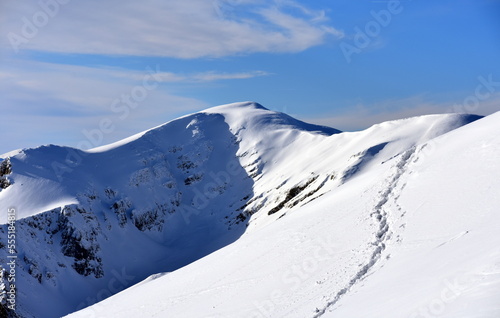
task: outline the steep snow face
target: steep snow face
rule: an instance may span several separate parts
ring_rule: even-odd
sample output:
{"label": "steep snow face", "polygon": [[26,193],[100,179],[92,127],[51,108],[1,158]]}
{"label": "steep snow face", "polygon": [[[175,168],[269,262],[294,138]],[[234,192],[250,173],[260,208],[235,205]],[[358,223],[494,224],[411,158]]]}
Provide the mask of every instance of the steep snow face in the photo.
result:
{"label": "steep snow face", "polygon": [[[438,137],[433,133],[443,131],[432,124],[425,129],[426,135],[437,137],[413,146],[388,159],[387,146],[371,146],[362,156],[383,162],[362,167],[335,189],[275,222],[246,234],[234,243],[174,272],[154,276],[100,303],[68,316],[73,317],[113,316],[124,317],[144,316],[203,317],[489,317],[499,317],[500,273],[500,238],[497,234],[500,223],[500,199],[497,194],[500,184],[500,112]],[[373,131],[399,127],[410,135],[410,125],[426,126],[421,118],[382,124],[371,128],[372,143],[380,145],[380,138],[373,135]],[[384,136],[398,140],[393,130]],[[411,145],[413,140],[402,138],[401,144]],[[443,121],[450,123],[449,117]]]}
{"label": "steep snow face", "polygon": [[[188,116],[143,134],[141,138],[106,151],[85,152],[63,147],[51,146],[29,149],[9,159],[12,167],[8,176],[10,185],[0,193],[2,209],[15,208],[17,214],[17,249],[19,260],[19,268],[17,273],[19,310],[24,316],[54,317],[85,307],[141,280],[155,272],[175,270],[235,240],[245,229],[244,221],[237,223],[230,206],[243,204],[252,194],[252,181],[241,166],[236,155],[238,144],[221,115],[200,113]],[[7,249],[2,245],[2,264],[6,263]],[[7,225],[1,230],[7,234]],[[47,309],[46,303],[55,304]]]}
{"label": "steep snow face", "polygon": [[[357,253],[346,252],[332,264],[339,277],[328,282],[330,275],[323,276],[325,301],[328,290],[345,290],[354,277],[360,278],[377,263],[385,248],[387,216],[382,208],[388,182],[390,189],[395,187],[417,146],[477,119],[468,115],[438,115],[413,118],[376,125],[362,132],[344,133],[331,128],[304,123],[284,114],[270,111],[258,104],[249,102],[220,106],[183,117],[114,144],[86,151],[52,145],[18,151],[2,158],[4,186],[0,190],[0,210],[16,209],[17,248],[18,312],[27,317],[56,317],[83,308],[112,295],[156,273],[173,272],[165,277],[190,270],[184,266],[234,241],[254,249],[269,247],[269,253],[284,255],[281,250],[287,247],[288,234],[294,239],[315,244],[308,229],[317,229],[319,233],[329,233],[330,228],[352,228],[352,235],[338,239]],[[243,277],[251,272],[274,273],[263,269],[267,264],[244,265],[243,260],[254,263],[238,253],[210,265],[230,269],[241,263]],[[272,262],[288,266],[309,254],[299,252]],[[274,233],[273,231],[288,233],[281,236],[253,242],[255,233]],[[288,222],[303,224],[305,232],[287,231]],[[6,264],[7,249],[0,247],[0,263]],[[266,282],[259,282],[265,287],[279,279],[279,275]],[[210,272],[213,279],[221,279],[222,272]],[[179,276],[177,293],[187,277]],[[179,301],[179,305],[194,307],[193,303]],[[300,293],[290,298],[300,304]],[[7,223],[6,214],[1,213],[1,223]],[[377,184],[382,178],[389,178],[383,185]],[[293,274],[287,281],[297,282]],[[325,302],[318,301],[316,307],[324,306]],[[251,254],[262,261],[267,258]],[[7,224],[0,231],[7,232]],[[193,280],[193,289],[199,282]]]}

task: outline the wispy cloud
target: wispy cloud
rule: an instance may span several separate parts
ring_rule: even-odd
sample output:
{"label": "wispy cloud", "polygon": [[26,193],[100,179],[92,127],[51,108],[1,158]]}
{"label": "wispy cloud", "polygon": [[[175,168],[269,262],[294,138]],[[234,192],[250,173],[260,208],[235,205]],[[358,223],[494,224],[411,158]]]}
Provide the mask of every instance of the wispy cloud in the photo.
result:
{"label": "wispy cloud", "polygon": [[258,77],[272,75],[267,72],[263,71],[239,72],[241,73],[221,73],[213,71],[214,72],[208,72],[200,73],[185,77],[187,81],[192,81],[207,82],[224,80],[243,79],[248,79]]}
{"label": "wispy cloud", "polygon": [[[57,7],[47,8],[34,1],[26,2],[12,1],[2,4],[3,8],[1,45],[5,47],[62,53],[72,53],[118,55],[155,56],[183,58],[217,57],[258,52],[296,52],[323,43],[328,36],[339,37],[341,32],[328,25],[328,20],[323,11],[315,11],[299,5],[292,1],[224,0],[174,0],[164,1],[158,0],[128,1],[110,0],[104,1],[90,0],[88,1],[70,1],[66,4],[59,4],[56,0]],[[301,10],[289,10],[297,7]]]}
{"label": "wispy cloud", "polygon": [[[226,80],[236,80],[268,75],[268,73],[261,71],[239,72],[235,73],[205,72],[186,74],[179,74],[171,72],[165,72],[156,66],[140,71],[115,68],[98,68],[27,61],[10,61],[10,67],[6,64],[0,67],[0,96],[2,96],[2,124],[0,128],[2,139],[2,153],[15,148],[33,146],[57,141],[74,146],[83,138],[82,129],[93,130],[103,118],[110,118],[116,127],[112,134],[105,135],[104,143],[111,142],[157,125],[176,116],[211,106],[198,99],[180,96],[171,88],[171,84],[180,83],[187,85]],[[154,80],[159,84],[136,106],[128,108],[126,118],[122,118],[125,111],[118,112],[111,107],[116,99],[122,99],[122,95],[129,95],[134,88],[143,86],[143,78],[149,72],[154,73]],[[16,67],[20,63],[24,64],[22,68]]]}
{"label": "wispy cloud", "polygon": [[[157,75],[160,82],[167,83],[199,83],[220,81],[229,80],[248,79],[252,78],[273,75],[269,73],[264,71],[258,71],[240,72],[232,73],[212,71],[206,71],[208,72],[203,72],[184,74],[169,72],[159,72]],[[137,77],[141,77],[140,73]]]}
{"label": "wispy cloud", "polygon": [[[40,100],[41,97],[52,98],[71,104],[85,105],[85,109],[92,110],[110,102],[106,97],[120,94],[124,88],[139,84],[147,70],[128,70],[116,68],[97,68],[80,66],[45,63],[29,61],[15,61],[16,65],[23,64],[23,68],[4,66],[0,68],[0,82],[5,96],[10,96],[14,98],[23,98],[29,100]],[[152,66],[149,71],[155,73],[155,79],[161,83],[177,83],[208,82],[239,79],[246,79],[270,75],[269,73],[262,71],[256,71],[229,73],[212,71],[184,74],[163,71],[157,66]]]}
{"label": "wispy cloud", "polygon": [[[319,124],[337,128],[346,131],[352,131],[361,130],[382,122],[417,116],[432,114],[451,113],[463,110],[467,110],[462,107],[463,100],[451,100],[447,102],[434,102],[422,95],[399,99],[393,99],[367,105],[359,103],[351,106],[348,111],[342,111],[342,113],[325,115],[321,117],[313,117],[305,118],[305,120]],[[500,93],[496,93],[486,100],[481,101],[474,113],[480,115],[488,115],[500,110]]]}

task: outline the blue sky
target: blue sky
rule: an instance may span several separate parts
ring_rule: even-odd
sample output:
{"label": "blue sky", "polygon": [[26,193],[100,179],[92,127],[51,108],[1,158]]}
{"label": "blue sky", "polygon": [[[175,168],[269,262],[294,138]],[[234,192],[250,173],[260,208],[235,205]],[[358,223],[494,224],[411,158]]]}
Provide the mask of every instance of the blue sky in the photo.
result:
{"label": "blue sky", "polygon": [[433,113],[470,112],[485,115],[500,110],[500,0],[411,1],[285,0],[167,0],[121,1],[27,0],[23,1],[1,1],[0,6],[0,68],[1,154],[14,149],[52,143],[81,147],[96,146],[115,141],[160,124],[179,116],[221,104],[251,100],[307,121],[328,125],[343,130],[358,130],[382,121]]}

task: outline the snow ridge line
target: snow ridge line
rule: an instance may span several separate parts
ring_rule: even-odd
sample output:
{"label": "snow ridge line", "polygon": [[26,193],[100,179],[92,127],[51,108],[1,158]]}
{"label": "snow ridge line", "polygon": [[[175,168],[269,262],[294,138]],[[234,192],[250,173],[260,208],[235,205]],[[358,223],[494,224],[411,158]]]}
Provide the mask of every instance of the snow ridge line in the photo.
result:
{"label": "snow ridge line", "polygon": [[389,197],[397,186],[400,178],[405,172],[411,158],[416,151],[416,147],[414,146],[403,153],[400,160],[396,165],[397,170],[393,176],[391,177],[387,187],[381,194],[380,199],[374,208],[374,210],[370,215],[375,217],[379,224],[379,229],[376,234],[375,239],[371,244],[376,247],[366,264],[358,271],[345,287],[338,292],[332,300],[328,301],[324,307],[320,309],[317,308],[313,318],[318,318],[324,315],[328,309],[337,303],[357,282],[362,280],[371,268],[379,261],[386,246],[386,242],[390,237],[390,229],[388,224],[387,215],[383,208],[389,200]]}

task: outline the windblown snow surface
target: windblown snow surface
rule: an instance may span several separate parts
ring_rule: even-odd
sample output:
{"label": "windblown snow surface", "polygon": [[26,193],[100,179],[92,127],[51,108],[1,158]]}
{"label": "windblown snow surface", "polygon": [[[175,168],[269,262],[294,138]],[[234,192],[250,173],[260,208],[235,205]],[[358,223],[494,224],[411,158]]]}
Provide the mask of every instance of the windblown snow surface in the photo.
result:
{"label": "windblown snow surface", "polygon": [[[1,223],[7,223],[7,209],[14,207],[17,214],[17,315],[25,317],[265,317],[500,317],[500,166],[500,112],[483,118],[461,114],[430,115],[382,123],[360,132],[345,132],[301,122],[284,114],[271,111],[253,102],[220,106],[189,115],[117,143],[87,151],[52,145],[12,152],[2,158],[4,188],[0,193]],[[7,264],[7,248],[1,244],[0,263]]]}

